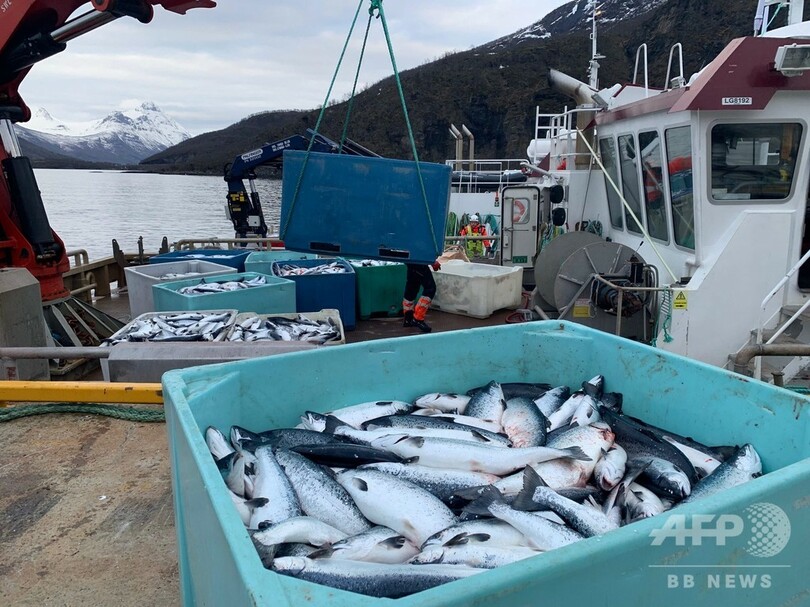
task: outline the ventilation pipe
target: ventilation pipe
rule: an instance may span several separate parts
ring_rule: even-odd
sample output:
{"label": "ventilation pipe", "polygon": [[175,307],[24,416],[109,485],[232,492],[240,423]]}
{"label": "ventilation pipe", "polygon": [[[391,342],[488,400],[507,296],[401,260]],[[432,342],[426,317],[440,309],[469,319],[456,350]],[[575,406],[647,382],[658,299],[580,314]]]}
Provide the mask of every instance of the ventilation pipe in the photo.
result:
{"label": "ventilation pipe", "polygon": [[454,170],[462,170],[463,141],[463,137],[461,133],[454,124],[451,124],[449,129],[450,135],[456,140],[455,147],[455,157]]}
{"label": "ventilation pipe", "polygon": [[[605,104],[598,98],[597,91],[587,84],[557,70],[550,69],[548,75],[548,81],[551,88],[573,99],[577,104],[578,111],[576,117],[576,129],[584,134],[593,145],[594,131],[589,126],[598,108]],[[580,168],[587,168],[589,164],[589,152],[584,142],[577,135],[576,144],[575,167]],[[592,111],[580,111],[584,108]]]}
{"label": "ventilation pipe", "polygon": [[469,139],[469,152],[470,170],[474,170],[474,160],[475,156],[474,151],[474,136],[470,130],[462,123],[462,131],[463,135]]}

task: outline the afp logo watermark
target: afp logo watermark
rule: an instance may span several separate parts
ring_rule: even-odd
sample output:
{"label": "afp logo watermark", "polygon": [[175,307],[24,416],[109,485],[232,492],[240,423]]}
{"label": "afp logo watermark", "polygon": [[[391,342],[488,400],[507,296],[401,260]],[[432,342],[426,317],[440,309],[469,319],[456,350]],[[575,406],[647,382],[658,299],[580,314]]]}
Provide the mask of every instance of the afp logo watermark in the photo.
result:
{"label": "afp logo watermark", "polygon": [[762,502],[749,505],[743,512],[743,516],[731,514],[713,515],[685,515],[673,514],[668,517],[663,526],[650,532],[651,546],[661,546],[668,540],[673,540],[676,546],[700,546],[712,542],[717,546],[725,546],[730,539],[737,538],[745,540],[745,550],[752,556],[766,558],[778,555],[787,545],[790,539],[791,531],[790,519],[783,509],[773,503]]}

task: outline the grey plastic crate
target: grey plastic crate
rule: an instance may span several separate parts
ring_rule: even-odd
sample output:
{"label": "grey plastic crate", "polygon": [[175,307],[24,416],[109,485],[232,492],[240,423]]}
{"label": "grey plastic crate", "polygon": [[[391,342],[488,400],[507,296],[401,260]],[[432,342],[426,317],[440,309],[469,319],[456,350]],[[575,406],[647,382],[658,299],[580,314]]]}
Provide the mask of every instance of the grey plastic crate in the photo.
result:
{"label": "grey plastic crate", "polygon": [[[133,317],[146,313],[155,311],[152,288],[154,284],[183,280],[187,278],[200,278],[233,273],[233,267],[204,260],[184,260],[156,264],[128,267],[124,269],[129,293],[130,310]],[[166,274],[184,274],[188,276],[164,278]]]}

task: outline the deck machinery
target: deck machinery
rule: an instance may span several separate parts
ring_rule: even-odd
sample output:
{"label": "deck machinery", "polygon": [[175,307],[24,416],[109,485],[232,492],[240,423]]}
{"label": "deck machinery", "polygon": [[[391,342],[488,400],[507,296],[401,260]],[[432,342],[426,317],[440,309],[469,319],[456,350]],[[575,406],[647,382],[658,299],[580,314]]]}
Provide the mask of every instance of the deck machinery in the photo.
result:
{"label": "deck machinery", "polygon": [[[67,346],[94,345],[115,330],[116,321],[71,296],[61,276],[70,267],[64,243],[50,226],[30,160],[22,154],[13,124],[30,120],[31,112],[18,91],[20,84],[34,64],[64,50],[70,40],[122,17],[133,18],[144,24],[152,20],[155,5],[180,14],[197,7],[210,8],[217,4],[210,0],[61,0],[13,0],[0,3],[0,128],[0,246],[0,268],[25,268],[39,281],[44,315],[55,343]],[[83,5],[88,5],[87,11],[73,16]]]}

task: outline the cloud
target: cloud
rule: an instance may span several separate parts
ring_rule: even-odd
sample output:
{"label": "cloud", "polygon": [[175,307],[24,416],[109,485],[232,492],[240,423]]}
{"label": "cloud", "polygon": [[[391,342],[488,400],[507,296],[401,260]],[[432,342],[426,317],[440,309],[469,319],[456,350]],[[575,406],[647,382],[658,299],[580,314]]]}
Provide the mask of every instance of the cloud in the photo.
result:
{"label": "cloud", "polygon": [[[357,8],[361,6],[357,24],[331,98],[342,99],[350,92],[368,17],[368,3],[345,0],[307,0],[303,2],[253,2],[221,0],[215,9],[195,9],[182,16],[156,8],[154,21],[146,26],[131,19],[120,19],[69,42],[67,51],[34,66],[19,89],[29,106],[43,106],[56,118],[68,121],[94,120],[118,108],[128,99],[151,100],[194,134],[223,128],[253,113],[277,109],[312,109],[323,102]],[[389,0],[383,5],[398,69],[404,71],[453,52],[480,45],[534,23],[563,2],[559,0],[433,0]],[[393,74],[380,20],[374,18],[360,78],[366,85]]]}

